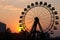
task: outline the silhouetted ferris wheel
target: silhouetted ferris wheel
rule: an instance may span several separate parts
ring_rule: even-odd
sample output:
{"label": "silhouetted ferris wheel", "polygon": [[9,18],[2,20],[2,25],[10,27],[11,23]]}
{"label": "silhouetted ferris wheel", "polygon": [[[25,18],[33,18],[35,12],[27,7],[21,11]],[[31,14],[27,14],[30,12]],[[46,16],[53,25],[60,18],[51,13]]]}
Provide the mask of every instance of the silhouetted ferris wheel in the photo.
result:
{"label": "silhouetted ferris wheel", "polygon": [[[23,28],[29,32],[35,30],[39,31],[37,30],[42,31],[45,33],[46,32],[51,32],[52,35],[53,33],[53,30],[56,30],[57,30],[57,25],[59,24],[58,21],[59,18],[57,14],[58,14],[56,10],[55,11],[55,7],[52,7],[51,4],[47,4],[47,2],[44,2],[44,4],[41,0],[40,2],[31,3],[31,5],[27,5],[27,8],[24,8],[24,10],[21,14],[19,24],[20,22],[20,27],[25,27]],[[52,31],[51,29],[52,29],[53,29]],[[35,27],[34,28],[34,26],[35,26]],[[41,27],[38,27],[39,26]]]}

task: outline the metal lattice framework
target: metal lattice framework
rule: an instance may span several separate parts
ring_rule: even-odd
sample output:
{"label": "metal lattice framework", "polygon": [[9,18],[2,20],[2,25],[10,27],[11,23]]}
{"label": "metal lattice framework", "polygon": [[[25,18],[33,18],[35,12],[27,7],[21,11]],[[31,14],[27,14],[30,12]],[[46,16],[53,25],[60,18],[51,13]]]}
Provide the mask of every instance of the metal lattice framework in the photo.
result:
{"label": "metal lattice framework", "polygon": [[[32,26],[32,21],[35,21],[33,20],[35,16],[36,17],[37,16],[39,19],[41,21],[41,17],[43,17],[44,18],[45,17],[44,21],[45,20],[45,22],[47,22],[48,21],[49,22],[49,24],[48,23],[45,23],[45,24],[48,24],[47,27],[45,26],[46,28],[44,29],[44,32],[48,32],[51,31],[51,34],[53,34],[53,31],[51,31],[52,28],[53,30],[57,30],[57,26],[60,23],[58,22],[59,17],[58,17],[57,13],[58,14],[57,11],[55,10],[55,7],[52,7],[51,4],[47,4],[47,2],[45,2],[43,3],[41,0],[40,2],[31,3],[31,5],[27,5],[27,8],[24,8],[24,11],[23,12],[21,12],[20,20],[19,19],[20,27],[24,27],[25,30],[30,31],[31,29],[30,30],[28,29],[29,27],[28,26],[30,26],[31,27]],[[29,25],[30,23],[27,23],[29,20],[32,20],[32,21],[30,21],[31,22],[31,25]],[[43,21],[41,22],[43,27],[43,23],[42,23]],[[45,13],[46,10],[48,11]],[[43,9],[45,10],[43,11]],[[45,16],[47,16],[46,18]],[[43,12],[44,12],[44,15]],[[39,16],[42,15],[42,16]],[[30,18],[30,17],[32,17]],[[48,20],[48,19],[50,19]],[[49,18],[48,17],[49,17]],[[22,29],[23,30],[23,29]]]}

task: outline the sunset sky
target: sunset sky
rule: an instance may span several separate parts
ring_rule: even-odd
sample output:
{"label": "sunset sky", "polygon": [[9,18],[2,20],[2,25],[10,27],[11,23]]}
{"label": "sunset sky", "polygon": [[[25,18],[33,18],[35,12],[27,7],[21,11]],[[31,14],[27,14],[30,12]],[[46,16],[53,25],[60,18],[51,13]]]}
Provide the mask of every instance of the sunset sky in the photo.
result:
{"label": "sunset sky", "polygon": [[[54,6],[55,7],[59,14],[58,14],[60,18],[60,0],[0,0],[0,22],[6,23],[8,29],[9,28],[10,28],[12,32],[18,32],[19,26],[19,22],[20,18],[19,18],[21,14],[21,13],[25,7],[29,4],[33,2],[33,3],[37,1],[41,1],[49,3],[47,4],[51,3],[53,7]],[[56,33],[56,36],[60,35],[59,32],[60,34],[60,25],[58,25],[58,30],[56,31],[55,32],[54,36]],[[60,24],[60,19],[59,22]]]}

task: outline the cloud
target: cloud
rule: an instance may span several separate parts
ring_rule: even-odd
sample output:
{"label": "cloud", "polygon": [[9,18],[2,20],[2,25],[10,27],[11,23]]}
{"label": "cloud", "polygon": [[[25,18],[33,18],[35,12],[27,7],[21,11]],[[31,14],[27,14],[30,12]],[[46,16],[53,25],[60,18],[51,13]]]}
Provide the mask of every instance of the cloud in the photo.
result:
{"label": "cloud", "polygon": [[[13,5],[0,5],[0,20],[3,16],[3,18],[7,18],[7,20],[10,15],[12,16],[9,18],[13,17],[17,16],[17,15],[21,14],[21,13],[23,9],[23,8],[16,7]],[[1,15],[2,15],[2,16],[1,17]],[[16,17],[16,18],[17,18],[18,17]]]}
{"label": "cloud", "polygon": [[19,11],[23,9],[21,8],[19,8],[12,5],[0,5],[0,8],[8,10],[12,10]]}
{"label": "cloud", "polygon": [[1,0],[0,5],[3,5],[8,4],[13,5],[19,7],[25,7],[27,3],[28,4],[31,4],[29,3],[33,2],[37,0],[5,0],[3,1]]}
{"label": "cloud", "polygon": [[0,2],[4,2],[6,0],[0,0]]}

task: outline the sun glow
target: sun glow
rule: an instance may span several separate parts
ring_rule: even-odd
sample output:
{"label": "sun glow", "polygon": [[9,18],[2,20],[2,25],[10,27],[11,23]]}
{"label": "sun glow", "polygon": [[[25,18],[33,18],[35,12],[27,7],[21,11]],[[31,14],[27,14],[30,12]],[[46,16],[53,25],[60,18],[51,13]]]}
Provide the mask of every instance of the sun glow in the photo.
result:
{"label": "sun glow", "polygon": [[18,32],[22,32],[20,31],[24,30],[24,26],[23,25],[19,27],[18,28]]}
{"label": "sun glow", "polygon": [[21,32],[21,28],[19,26],[18,31]]}
{"label": "sun glow", "polygon": [[19,27],[18,30],[20,33],[21,31],[21,30],[25,29],[23,27]]}

